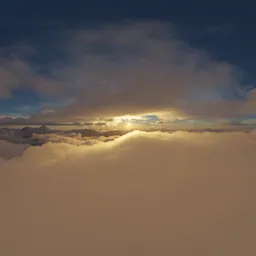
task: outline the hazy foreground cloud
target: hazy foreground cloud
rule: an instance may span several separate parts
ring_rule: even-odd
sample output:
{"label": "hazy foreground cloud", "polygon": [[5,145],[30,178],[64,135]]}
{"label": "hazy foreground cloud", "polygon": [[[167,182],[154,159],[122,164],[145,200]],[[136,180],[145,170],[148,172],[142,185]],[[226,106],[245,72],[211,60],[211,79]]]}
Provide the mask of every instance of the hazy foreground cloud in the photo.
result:
{"label": "hazy foreground cloud", "polygon": [[256,254],[255,239],[256,231],[255,184],[256,146],[254,134],[234,133],[215,134],[211,133],[199,134],[179,132],[173,134],[134,132],[111,142],[87,146],[48,143],[41,147],[29,147],[21,157],[10,160],[0,160],[1,171],[0,176],[0,200],[1,204],[0,221],[0,251],[2,255],[23,256],[90,255],[94,256],[107,255],[115,256],[124,255],[192,255],[199,256],[212,255],[229,256],[252,255]]}

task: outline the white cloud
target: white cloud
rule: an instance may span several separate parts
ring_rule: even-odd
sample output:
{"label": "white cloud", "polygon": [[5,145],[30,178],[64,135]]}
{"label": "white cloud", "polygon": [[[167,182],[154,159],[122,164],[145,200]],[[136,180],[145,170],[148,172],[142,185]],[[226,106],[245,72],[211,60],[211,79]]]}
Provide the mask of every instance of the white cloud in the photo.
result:
{"label": "white cloud", "polygon": [[76,102],[71,106],[51,115],[41,116],[41,118],[85,118],[99,116],[112,116],[128,114],[136,114],[168,110],[179,116],[183,115],[223,114],[218,107],[223,101],[227,104],[222,98],[225,93],[232,95],[240,89],[240,81],[234,77],[238,72],[235,67],[227,63],[214,61],[204,52],[192,48],[187,44],[179,40],[175,37],[173,28],[169,24],[152,22],[142,22],[108,26],[92,30],[79,30],[69,34],[65,50],[69,53],[69,62],[60,69],[54,71],[55,76],[60,78],[70,84],[76,93]]}
{"label": "white cloud", "polygon": [[171,112],[177,118],[192,116],[210,116],[214,117],[232,116],[238,113],[248,114],[255,110],[248,105],[245,109],[246,100],[230,100],[226,98],[236,98],[236,94],[242,97],[250,96],[243,87],[241,80],[241,74],[239,70],[227,62],[219,62],[210,57],[207,53],[191,47],[177,38],[174,27],[167,23],[155,22],[133,22],[129,23],[116,24],[90,29],[81,29],[56,33],[56,39],[51,50],[57,45],[59,53],[63,53],[65,57],[62,61],[57,63],[52,60],[43,67],[48,72],[42,73],[38,72],[36,68],[24,60],[14,59],[10,60],[2,59],[0,63],[0,97],[9,96],[13,88],[23,85],[27,88],[32,89],[43,95],[59,98],[63,97],[67,98],[72,97],[72,102],[68,105],[59,106],[53,111],[40,113],[31,118],[31,122],[80,121],[87,121],[99,117],[113,117],[113,116],[142,114],[156,112]]}
{"label": "white cloud", "polygon": [[229,256],[252,255],[256,253],[255,240],[256,226],[255,217],[256,211],[255,204],[256,182],[255,169],[256,164],[255,153],[256,147],[255,134],[235,133],[226,133],[220,134],[208,133],[200,134],[179,132],[175,134],[134,132],[109,143],[97,144],[93,146],[79,146],[48,143],[41,147],[29,147],[21,157],[10,160],[1,160],[0,181],[0,200],[1,204],[0,219],[0,251],[2,255],[37,256],[74,255],[157,255],[212,255]]}
{"label": "white cloud", "polygon": [[[185,42],[180,41],[175,35],[173,27],[166,23],[148,22],[141,22],[118,25],[110,25],[99,29],[73,31],[67,37],[67,42],[65,50],[69,53],[69,62],[60,69],[54,71],[55,76],[60,78],[73,87],[77,96],[76,101],[73,105],[63,109],[54,114],[41,116],[40,118],[64,119],[69,118],[84,119],[97,116],[112,116],[128,114],[139,114],[143,113],[169,111],[177,118],[188,116],[232,116],[240,112],[247,114],[248,111],[241,111],[245,102],[237,99],[237,95],[243,98],[247,94],[241,82],[241,73],[237,68],[226,62],[218,62],[211,58],[207,53],[191,47]],[[227,97],[236,99],[227,101]]]}

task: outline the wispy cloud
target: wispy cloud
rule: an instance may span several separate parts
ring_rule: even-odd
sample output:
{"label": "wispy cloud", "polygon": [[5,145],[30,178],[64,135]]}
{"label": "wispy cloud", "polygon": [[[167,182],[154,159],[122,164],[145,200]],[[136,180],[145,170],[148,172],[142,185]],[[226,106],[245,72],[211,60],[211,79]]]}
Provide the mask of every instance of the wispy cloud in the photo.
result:
{"label": "wispy cloud", "polygon": [[251,92],[247,90],[248,86],[243,84],[239,69],[226,62],[216,61],[204,52],[193,48],[176,37],[174,28],[170,24],[158,22],[130,22],[132,23],[114,24],[98,28],[63,31],[55,34],[63,39],[58,46],[59,51],[65,53],[65,58],[60,63],[53,60],[51,64],[47,63],[49,72],[41,73],[31,68],[30,64],[19,59],[7,60],[2,60],[0,75],[3,81],[0,86],[0,95],[8,97],[10,92],[17,84],[32,88],[41,94],[57,98],[68,97],[74,100],[66,105],[64,104],[53,111],[44,111],[31,117],[34,122],[92,121],[92,119],[125,115],[143,115],[154,112],[171,112],[176,118],[193,117],[226,117],[238,114],[251,114],[254,110],[255,98]]}

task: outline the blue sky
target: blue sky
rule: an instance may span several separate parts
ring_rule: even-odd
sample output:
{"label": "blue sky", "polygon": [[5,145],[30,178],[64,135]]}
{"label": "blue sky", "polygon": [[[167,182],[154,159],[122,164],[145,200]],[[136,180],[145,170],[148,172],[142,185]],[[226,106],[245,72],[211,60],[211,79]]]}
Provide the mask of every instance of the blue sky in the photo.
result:
{"label": "blue sky", "polygon": [[16,89],[12,91],[12,93],[11,97],[7,99],[1,99],[0,102],[0,114],[2,115],[6,115],[17,116],[22,115],[26,116],[31,114],[40,110],[40,104],[48,100],[46,99],[45,99],[33,90],[22,90]]}
{"label": "blue sky", "polygon": [[29,116],[43,110],[45,108],[56,108],[68,105],[72,103],[72,99],[59,99],[48,97],[43,96],[35,91],[31,89],[13,89],[11,92],[11,96],[7,98],[0,100],[0,108],[1,110],[0,115],[11,116]]}
{"label": "blue sky", "polygon": [[[232,1],[216,1],[212,2],[198,1],[147,1],[95,1],[88,3],[84,1],[48,1],[38,2],[25,0],[21,1],[3,1],[0,13],[0,53],[1,61],[15,57],[25,62],[30,68],[30,72],[33,76],[36,72],[38,78],[55,79],[60,75],[52,72],[53,68],[70,65],[69,53],[63,46],[66,38],[62,36],[62,31],[74,31],[84,29],[94,29],[107,24],[121,24],[125,21],[148,21],[166,22],[175,28],[175,35],[191,47],[205,51],[216,61],[222,63],[227,63],[237,68],[240,72],[235,72],[234,77],[247,92],[255,87],[256,78],[254,70],[256,63],[256,38],[253,32],[256,21],[252,6],[246,4],[238,5]],[[43,106],[48,105],[54,108],[67,106],[77,101],[73,96],[75,89],[63,90],[63,95],[56,96],[51,94],[39,91],[32,86],[25,86],[25,90],[19,83],[11,92],[10,97],[0,97],[0,116],[29,116],[39,113],[43,110]],[[214,101],[220,98],[227,98],[231,100],[246,99],[246,94],[238,95],[235,89],[227,87],[226,91],[215,90],[202,92],[194,90],[190,97],[202,98],[206,101]],[[95,50],[89,50],[91,54],[99,54],[100,49],[95,43]],[[65,76],[64,83],[72,83],[75,78],[70,79]],[[63,82],[63,73],[59,82]],[[72,66],[73,70],[80,63]],[[90,102],[90,97],[84,100]],[[112,57],[117,56],[115,52]]]}

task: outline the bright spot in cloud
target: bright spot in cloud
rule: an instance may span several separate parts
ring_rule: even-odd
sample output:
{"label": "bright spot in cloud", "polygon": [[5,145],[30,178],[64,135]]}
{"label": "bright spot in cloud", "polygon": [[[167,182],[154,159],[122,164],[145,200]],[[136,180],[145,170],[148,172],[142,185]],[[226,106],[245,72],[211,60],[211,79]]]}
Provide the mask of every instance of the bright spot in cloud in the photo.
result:
{"label": "bright spot in cloud", "polygon": [[141,120],[143,120],[143,116],[137,115],[126,115],[122,116],[114,117],[113,124],[114,126],[118,126],[124,124],[127,126],[131,126],[132,121],[133,122],[136,123],[136,121]]}
{"label": "bright spot in cloud", "polygon": [[128,129],[129,128],[131,127],[131,122],[129,120],[126,125]]}
{"label": "bright spot in cloud", "polygon": [[113,121],[108,124],[111,127],[117,127],[122,128],[120,127],[126,128],[143,126],[146,127],[146,126],[158,123],[160,121],[163,123],[168,123],[176,120],[181,118],[174,112],[166,111],[162,111],[164,112],[156,112],[142,113],[139,115],[129,115],[117,116],[113,118]]}

